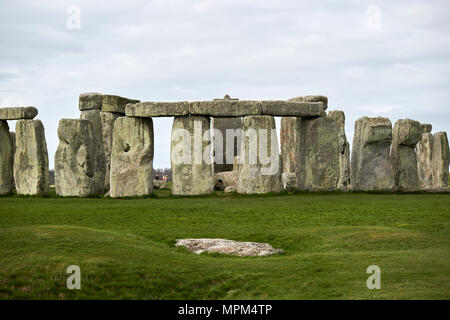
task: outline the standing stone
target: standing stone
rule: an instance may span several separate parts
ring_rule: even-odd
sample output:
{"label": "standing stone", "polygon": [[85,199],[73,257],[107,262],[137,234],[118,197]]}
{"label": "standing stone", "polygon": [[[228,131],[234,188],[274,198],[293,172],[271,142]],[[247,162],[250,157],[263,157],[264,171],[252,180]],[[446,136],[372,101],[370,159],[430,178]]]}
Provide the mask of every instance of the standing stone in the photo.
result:
{"label": "standing stone", "polygon": [[173,123],[171,141],[171,161],[173,180],[172,195],[195,195],[208,194],[213,192],[215,183],[211,158],[210,131],[210,118],[201,116],[192,116],[186,117],[175,117]]}
{"label": "standing stone", "polygon": [[62,196],[72,196],[85,197],[93,194],[93,180],[95,165],[95,156],[93,127],[91,122],[87,120],[77,119],[61,119],[58,128],[59,145],[55,154],[55,184],[56,194]]}
{"label": "standing stone", "polygon": [[243,118],[243,125],[244,135],[241,148],[238,182],[237,193],[255,194],[273,192],[280,192],[283,188],[281,178],[281,158],[279,154],[277,136],[275,128],[275,121],[273,116],[257,115],[259,116],[247,116]]}
{"label": "standing stone", "polygon": [[109,112],[101,112],[100,114],[102,126],[103,143],[105,154],[105,182],[104,187],[109,189],[110,179],[110,173],[111,153],[112,147],[113,133],[114,123],[117,118],[121,116],[119,113]]}
{"label": "standing stone", "polygon": [[433,187],[433,167],[432,163],[433,151],[433,135],[431,132],[432,128],[431,125],[426,124],[422,124],[422,136],[421,140],[417,143],[416,148],[416,152],[418,172],[419,181],[422,188],[429,188]]}
{"label": "standing stone", "polygon": [[295,184],[297,189],[299,186],[299,181],[300,177],[299,175],[301,168],[304,164],[304,161],[302,164],[301,151],[300,149],[301,145],[300,137],[301,131],[302,118],[298,117],[282,117],[281,120],[280,134],[281,152],[282,161],[283,169],[283,173],[293,173],[296,180]]}
{"label": "standing stone", "polygon": [[316,118],[302,118],[300,127],[301,129],[300,137],[301,151],[301,164],[299,175],[299,188],[309,190],[336,190],[340,176],[339,161],[339,150],[338,127],[334,119],[325,116]]}
{"label": "standing stone", "polygon": [[16,149],[14,161],[14,178],[17,194],[28,195],[38,195],[48,193],[49,189],[49,178],[48,155],[43,124],[40,120],[18,120],[16,124]]}
{"label": "standing stone", "polygon": [[12,138],[9,131],[9,127],[7,121],[3,120],[0,120],[0,195],[7,194],[11,192],[14,186],[13,167],[14,150],[14,146]]}
{"label": "standing stone", "polygon": [[417,161],[415,147],[422,136],[422,128],[420,122],[409,119],[400,119],[395,123],[393,131],[391,159],[395,187],[399,190],[408,191],[412,191],[420,189],[420,184],[417,165]]}
{"label": "standing stone", "polygon": [[444,188],[448,187],[449,164],[450,156],[449,148],[449,144],[446,132],[438,132],[434,134],[433,145],[433,157],[432,161],[433,173],[433,188]]}
{"label": "standing stone", "polygon": [[339,154],[339,169],[340,173],[339,176],[339,180],[337,186],[340,189],[347,189],[350,184],[350,146],[347,139],[345,131],[345,115],[343,111],[331,111],[327,114],[330,118],[334,119],[338,127]]}
{"label": "standing stone", "polygon": [[105,151],[103,141],[103,127],[101,118],[100,113],[101,113],[100,109],[90,109],[81,111],[81,115],[80,118],[91,121],[93,128],[94,139],[95,157],[95,162],[93,184],[93,192],[96,194],[104,194],[105,180],[106,168]]}
{"label": "standing stone", "polygon": [[[234,157],[239,155],[241,142],[240,140],[242,133],[242,128],[241,117],[236,118],[211,118],[211,134],[214,147],[214,173],[224,172],[233,170]],[[216,129],[221,133],[216,136]]]}
{"label": "standing stone", "polygon": [[153,122],[151,118],[121,117],[114,122],[111,162],[110,196],[114,198],[120,197],[141,196],[149,195],[153,193],[153,167],[154,145]]}
{"label": "standing stone", "polygon": [[389,119],[380,117],[374,118],[362,117],[355,122],[355,129],[352,149],[351,170],[351,184],[353,189],[366,191],[375,190],[392,190],[394,185],[390,157],[390,150],[392,138],[392,125]]}

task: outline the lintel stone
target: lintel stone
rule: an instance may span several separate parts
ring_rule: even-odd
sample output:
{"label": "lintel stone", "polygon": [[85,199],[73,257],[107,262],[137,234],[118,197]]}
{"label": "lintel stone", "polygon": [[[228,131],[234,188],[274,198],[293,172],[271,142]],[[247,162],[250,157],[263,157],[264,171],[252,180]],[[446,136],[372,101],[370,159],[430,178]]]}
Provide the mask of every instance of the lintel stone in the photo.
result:
{"label": "lintel stone", "polygon": [[127,104],[125,111],[126,116],[141,117],[159,117],[182,116],[187,116],[189,113],[189,102],[185,101],[179,102],[144,102],[132,104]]}
{"label": "lintel stone", "polygon": [[13,120],[28,119],[32,119],[36,117],[38,113],[38,110],[34,107],[30,106],[28,107],[12,107],[0,108],[0,120]]}

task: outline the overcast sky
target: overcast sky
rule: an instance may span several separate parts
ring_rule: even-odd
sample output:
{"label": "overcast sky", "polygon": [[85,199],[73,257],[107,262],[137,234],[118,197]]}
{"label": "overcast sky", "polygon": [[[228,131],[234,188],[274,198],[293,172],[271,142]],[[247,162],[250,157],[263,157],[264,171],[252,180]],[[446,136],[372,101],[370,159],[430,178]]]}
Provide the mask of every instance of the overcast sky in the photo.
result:
{"label": "overcast sky", "polygon": [[[57,128],[60,118],[79,118],[78,95],[84,92],[97,92],[120,95],[146,101],[208,100],[229,94],[240,99],[288,99],[300,95],[323,94],[329,97],[329,109],[345,110],[347,136],[352,141],[354,120],[362,116],[388,116],[393,123],[400,118],[409,118],[433,125],[433,132],[450,130],[450,1],[342,1],[182,0],[72,1],[58,0],[0,0],[0,106],[36,106],[45,127],[51,168],[58,143]],[[170,144],[171,118],[156,118],[154,168],[170,167]],[[74,19],[76,11],[70,9],[73,4],[80,9],[80,29]]]}

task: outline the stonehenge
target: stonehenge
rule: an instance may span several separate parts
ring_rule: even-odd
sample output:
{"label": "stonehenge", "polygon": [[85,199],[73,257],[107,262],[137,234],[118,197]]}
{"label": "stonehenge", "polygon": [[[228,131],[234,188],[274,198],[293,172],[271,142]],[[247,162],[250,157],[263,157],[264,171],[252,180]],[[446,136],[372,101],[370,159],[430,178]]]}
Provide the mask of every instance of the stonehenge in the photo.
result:
{"label": "stonehenge", "polygon": [[394,188],[394,183],[390,157],[390,151],[392,139],[392,125],[389,119],[380,117],[372,118],[366,117],[362,117],[355,122],[355,128],[352,148],[351,167],[351,176],[350,181],[352,190],[372,191],[391,190]]}
{"label": "stonehenge", "polygon": [[114,198],[120,197],[143,196],[153,194],[153,167],[154,145],[153,122],[151,118],[123,117],[119,117],[114,124],[111,163],[110,196]]}
{"label": "stonehenge", "polygon": [[17,194],[26,195],[38,195],[47,194],[49,190],[49,168],[47,146],[45,138],[44,127],[40,120],[34,120],[22,119],[17,121],[15,130],[16,142],[16,148],[14,160],[14,178]]}
{"label": "stonehenge", "polygon": [[92,123],[88,120],[76,119],[61,119],[58,128],[59,145],[55,154],[55,186],[56,194],[62,196],[70,196],[85,197],[95,194],[94,186],[95,156],[94,132]]}
{"label": "stonehenge", "polygon": [[[363,117],[356,120],[351,151],[345,130],[345,115],[343,111],[333,110],[328,112],[328,97],[320,95],[299,96],[288,100],[241,100],[228,96],[208,101],[181,101],[171,102],[141,101],[110,94],[84,93],[79,96],[80,119],[61,119],[58,128],[59,143],[54,157],[55,179],[55,193],[60,196],[84,197],[103,194],[108,190],[108,196],[115,198],[152,195],[154,189],[161,188],[157,180],[153,180],[154,135],[152,117],[173,117],[171,139],[172,195],[191,196],[209,194],[215,190],[251,194],[301,190],[312,191],[448,191],[449,145],[446,132],[431,133],[433,126],[409,119],[400,119],[392,126],[390,119],[379,117]],[[49,173],[47,147],[42,121],[34,120],[39,112],[35,107],[1,107],[0,112],[0,196],[15,192],[25,195],[41,195],[49,192]],[[280,140],[279,146],[274,117],[281,117]],[[17,121],[15,132],[10,132],[8,121]]]}

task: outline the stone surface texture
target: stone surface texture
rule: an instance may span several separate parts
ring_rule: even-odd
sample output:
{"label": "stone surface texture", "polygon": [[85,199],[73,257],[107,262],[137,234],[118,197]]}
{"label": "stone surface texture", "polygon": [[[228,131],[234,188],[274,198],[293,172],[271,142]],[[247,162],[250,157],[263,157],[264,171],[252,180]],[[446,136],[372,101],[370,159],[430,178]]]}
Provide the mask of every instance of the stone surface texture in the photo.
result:
{"label": "stone surface texture", "polygon": [[13,164],[14,162],[14,142],[10,133],[8,123],[4,120],[0,120],[0,195],[9,194],[12,190],[14,186]]}
{"label": "stone surface texture", "polygon": [[390,156],[390,151],[392,139],[392,124],[389,119],[380,117],[372,118],[366,117],[362,117],[355,122],[355,128],[352,148],[351,171],[351,185],[353,190],[371,191],[392,190],[394,186]]}
{"label": "stone surface texture", "polygon": [[[211,135],[214,148],[213,152],[214,158],[214,173],[224,172],[233,170],[233,165],[235,156],[238,156],[240,151],[240,138],[242,134],[242,126],[241,117],[236,118],[211,118]],[[215,130],[216,131],[217,129],[220,133],[217,138]],[[228,157],[226,156],[228,151]]]}
{"label": "stone surface texture", "polygon": [[14,178],[17,194],[26,195],[38,195],[47,194],[49,190],[49,168],[47,146],[45,138],[44,126],[40,120],[18,120],[16,124],[15,135],[16,133],[16,150],[14,160]]}
{"label": "stone surface texture", "polygon": [[12,120],[29,119],[33,119],[37,116],[38,112],[38,111],[35,107],[29,106],[31,107],[12,107],[0,108],[0,120]]}
{"label": "stone surface texture", "polygon": [[199,254],[204,252],[225,254],[230,255],[234,255],[243,257],[248,256],[267,256],[275,254],[282,254],[284,250],[272,248],[271,244],[254,242],[242,242],[224,239],[215,239],[201,238],[199,239],[177,239],[176,246],[181,246],[185,247],[190,251]]}
{"label": "stone surface texture", "polygon": [[[277,137],[275,129],[275,121],[273,116],[247,116],[243,118],[243,124],[244,136],[241,147],[237,192],[248,194],[256,194],[274,192],[280,192],[283,188],[281,178],[281,158],[279,153]],[[265,147],[265,152],[261,147]]]}
{"label": "stone surface texture", "polygon": [[58,128],[59,145],[55,154],[55,184],[56,194],[62,196],[68,196],[85,197],[93,194],[93,180],[95,165],[95,156],[93,126],[91,122],[87,120],[77,119],[61,119]]}
{"label": "stone surface texture", "polygon": [[94,140],[95,158],[95,162],[93,182],[93,190],[95,194],[104,194],[105,185],[106,165],[105,152],[103,140],[103,126],[101,117],[101,113],[100,109],[92,109],[81,111],[80,119],[82,119],[91,121],[93,128]]}
{"label": "stone surface texture", "polygon": [[104,187],[109,189],[110,179],[110,171],[111,155],[112,147],[113,133],[114,123],[117,118],[121,116],[119,113],[109,112],[101,112],[100,114],[102,127],[103,145],[105,156],[105,182]]}
{"label": "stone surface texture", "polygon": [[446,132],[438,132],[434,134],[433,143],[433,157],[432,161],[433,173],[433,188],[444,188],[448,187],[449,165],[450,158],[449,145],[448,138]]}
{"label": "stone surface texture", "polygon": [[[199,195],[212,193],[214,189],[214,182],[211,149],[209,133],[210,125],[210,121],[209,117],[195,116],[187,117],[175,117],[173,123],[171,141],[171,162],[173,179],[172,194],[185,196],[190,195]],[[205,159],[205,154],[210,159]],[[208,137],[204,136],[208,133]]]}
{"label": "stone surface texture", "polygon": [[337,187],[342,190],[346,190],[350,185],[350,145],[347,139],[345,131],[345,115],[343,111],[333,110],[328,113],[328,117],[334,119],[338,127],[339,154],[339,170],[340,172]]}
{"label": "stone surface texture", "polygon": [[153,193],[153,171],[154,141],[153,122],[151,118],[121,117],[115,121],[113,135],[113,141],[111,159],[111,163],[110,196],[114,198],[122,197],[143,196],[149,195]]}
{"label": "stone surface texture", "polygon": [[400,119],[395,124],[393,129],[391,158],[394,180],[394,184],[397,190],[404,191],[414,191],[420,189],[420,184],[417,165],[417,161],[415,147],[422,137],[422,127],[419,122],[409,119]]}

